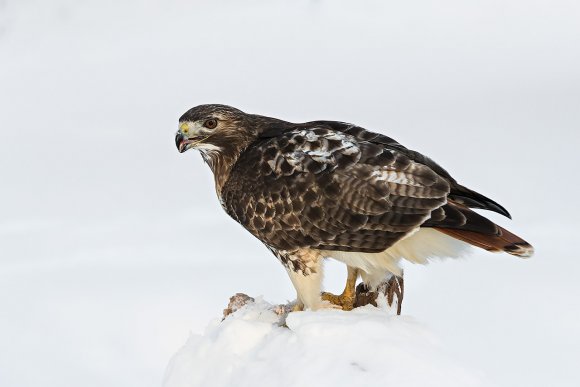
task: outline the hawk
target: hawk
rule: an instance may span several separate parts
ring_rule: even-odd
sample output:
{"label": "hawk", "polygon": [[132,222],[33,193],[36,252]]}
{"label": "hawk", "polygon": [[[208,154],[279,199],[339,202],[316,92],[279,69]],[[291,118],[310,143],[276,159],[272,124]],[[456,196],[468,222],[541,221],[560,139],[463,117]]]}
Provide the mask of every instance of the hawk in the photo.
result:
{"label": "hawk", "polygon": [[[315,121],[297,124],[269,117],[245,113],[231,106],[211,104],[194,107],[181,116],[175,140],[180,154],[192,148],[198,150],[214,174],[216,193],[223,208],[231,217],[267,246],[285,267],[297,293],[297,310],[305,308],[314,310],[328,307],[352,309],[356,282],[359,275],[367,288],[374,289],[389,275],[402,276],[401,260],[424,264],[435,257],[459,257],[470,245],[494,252],[504,252],[521,257],[531,257],[534,248],[527,242],[472,210],[472,208],[490,210],[511,218],[507,210],[496,202],[460,184],[444,169],[428,157],[407,148],[391,138],[349,123],[333,121]],[[323,258],[333,258],[346,264],[349,269],[344,293],[338,296],[321,292]]]}

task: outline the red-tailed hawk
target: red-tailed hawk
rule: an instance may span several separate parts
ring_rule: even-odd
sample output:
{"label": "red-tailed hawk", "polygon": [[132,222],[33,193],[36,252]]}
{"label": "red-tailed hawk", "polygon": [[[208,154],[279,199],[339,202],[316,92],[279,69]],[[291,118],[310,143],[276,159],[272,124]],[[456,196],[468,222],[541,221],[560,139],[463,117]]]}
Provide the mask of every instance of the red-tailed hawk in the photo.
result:
{"label": "red-tailed hawk", "polygon": [[[263,116],[248,114],[226,105],[200,105],[189,110],[180,119],[175,142],[180,153],[192,148],[199,150],[214,174],[216,192],[225,211],[271,250],[285,267],[297,292],[298,307],[316,309],[338,305],[345,309],[352,309],[354,286],[359,274],[367,287],[373,289],[390,274],[401,275],[400,260],[423,264],[432,257],[458,257],[470,245],[496,252],[503,251],[523,258],[533,254],[532,245],[470,209],[474,208],[490,210],[509,217],[507,210],[494,201],[461,185],[445,170],[426,156],[407,148],[390,138],[344,122],[318,121],[297,124]],[[331,257],[347,264],[349,273],[345,292],[339,296],[324,294],[321,298],[322,258]]]}

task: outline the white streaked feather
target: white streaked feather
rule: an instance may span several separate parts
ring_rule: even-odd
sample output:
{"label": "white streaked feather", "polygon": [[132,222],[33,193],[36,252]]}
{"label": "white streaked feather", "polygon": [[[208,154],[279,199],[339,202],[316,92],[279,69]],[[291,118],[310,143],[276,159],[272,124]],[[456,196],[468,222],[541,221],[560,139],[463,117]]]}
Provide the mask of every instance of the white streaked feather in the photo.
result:
{"label": "white streaked feather", "polygon": [[404,172],[385,169],[380,169],[372,172],[371,176],[377,179],[377,180],[381,180],[393,183],[400,184],[416,186],[422,186],[413,180],[413,175],[404,173]]}
{"label": "white streaked feather", "polygon": [[215,144],[200,142],[202,143],[196,144],[195,149],[197,149],[201,152],[219,152],[223,149],[221,147],[214,145]]}

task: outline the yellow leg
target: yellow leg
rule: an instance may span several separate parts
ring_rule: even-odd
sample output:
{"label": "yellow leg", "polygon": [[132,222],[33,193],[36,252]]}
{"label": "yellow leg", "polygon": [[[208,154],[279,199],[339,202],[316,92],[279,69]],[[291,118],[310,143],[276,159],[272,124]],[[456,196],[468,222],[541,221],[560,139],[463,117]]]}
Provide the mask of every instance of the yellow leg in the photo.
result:
{"label": "yellow leg", "polygon": [[292,308],[292,312],[303,311],[304,309],[304,304],[299,300],[298,299]]}
{"label": "yellow leg", "polygon": [[356,283],[358,276],[358,269],[347,266],[348,270],[347,279],[346,283],[345,288],[341,295],[335,295],[330,293],[324,292],[322,294],[322,299],[330,302],[333,304],[341,306],[344,311],[353,310],[356,294]]}

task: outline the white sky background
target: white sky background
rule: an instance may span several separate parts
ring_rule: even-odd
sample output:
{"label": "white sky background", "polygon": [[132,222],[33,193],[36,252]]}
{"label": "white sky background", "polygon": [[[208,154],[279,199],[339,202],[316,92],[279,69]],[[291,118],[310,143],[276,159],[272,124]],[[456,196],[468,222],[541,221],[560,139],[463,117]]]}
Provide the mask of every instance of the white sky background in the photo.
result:
{"label": "white sky background", "polygon": [[[241,290],[280,303],[295,296],[282,268],[268,251],[224,214],[216,199],[211,174],[195,152],[179,155],[173,142],[179,115],[200,103],[226,103],[247,111],[294,121],[330,119],[352,122],[389,135],[437,160],[460,181],[507,206],[515,221],[492,217],[537,245],[537,255],[530,261],[478,252],[469,260],[407,268],[407,297],[404,310],[438,332],[450,351],[500,385],[577,385],[578,331],[578,258],[573,245],[580,230],[577,175],[580,120],[580,8],[578,1],[426,1],[406,2],[352,1],[222,1],[207,3],[188,1],[0,1],[0,386],[158,386],[170,355],[186,340],[189,330],[200,332],[210,318],[217,316],[231,294]],[[338,265],[330,265],[327,283],[336,290],[344,279]]]}

